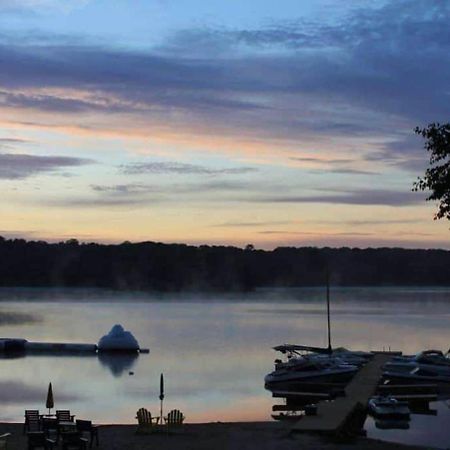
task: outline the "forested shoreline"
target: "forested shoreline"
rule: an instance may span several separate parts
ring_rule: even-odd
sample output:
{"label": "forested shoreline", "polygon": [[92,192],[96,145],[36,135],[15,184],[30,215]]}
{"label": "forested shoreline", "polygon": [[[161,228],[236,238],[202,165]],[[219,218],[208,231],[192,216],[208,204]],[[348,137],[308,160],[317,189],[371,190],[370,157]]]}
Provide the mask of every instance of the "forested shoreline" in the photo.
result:
{"label": "forested shoreline", "polygon": [[250,245],[245,248],[218,246],[196,246],[150,242],[109,245],[93,243],[80,243],[74,239],[59,243],[49,243],[41,241],[26,241],[22,239],[5,239],[0,236],[0,286],[35,287],[93,287],[161,291],[247,291],[262,287],[295,287],[324,285],[328,268],[333,286],[366,286],[425,285],[450,286],[450,251],[391,248],[346,248],[282,247],[269,251],[255,249]]}

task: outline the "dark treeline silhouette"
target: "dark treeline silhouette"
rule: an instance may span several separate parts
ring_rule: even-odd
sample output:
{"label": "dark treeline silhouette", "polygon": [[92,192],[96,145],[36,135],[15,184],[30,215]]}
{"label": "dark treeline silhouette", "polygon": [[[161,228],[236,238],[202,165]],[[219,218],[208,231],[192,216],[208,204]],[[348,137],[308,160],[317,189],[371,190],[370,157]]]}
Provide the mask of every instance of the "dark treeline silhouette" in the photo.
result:
{"label": "dark treeline silhouette", "polygon": [[27,241],[20,239],[6,240],[0,236],[0,286],[55,287],[93,287],[165,291],[209,291],[243,291],[263,287],[281,286],[286,287],[323,285],[326,271],[329,266],[333,284],[342,286],[397,285],[450,285],[450,251],[440,250],[412,250],[397,248],[360,249],[356,248],[302,248],[282,247],[272,251],[256,250],[250,245],[245,249],[221,246],[194,246],[148,242],[132,244],[126,242],[120,245],[80,244],[75,240],[52,244],[40,241]]}

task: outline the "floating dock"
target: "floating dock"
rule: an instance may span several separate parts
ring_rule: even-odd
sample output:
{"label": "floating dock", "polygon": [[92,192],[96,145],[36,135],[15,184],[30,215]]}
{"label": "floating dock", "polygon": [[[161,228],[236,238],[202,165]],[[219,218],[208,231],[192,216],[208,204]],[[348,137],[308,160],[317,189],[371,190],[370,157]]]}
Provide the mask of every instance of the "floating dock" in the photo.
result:
{"label": "floating dock", "polygon": [[97,344],[73,343],[62,343],[40,342],[30,342],[24,339],[6,338],[0,338],[0,354],[10,355],[19,354],[40,354],[44,355],[53,354],[75,354],[84,355],[101,353],[106,352],[137,353],[149,353],[149,349],[136,348],[132,349],[121,348],[115,349],[100,349]]}
{"label": "floating dock", "polygon": [[317,410],[317,415],[302,417],[292,428],[292,432],[298,432],[328,434],[333,434],[337,433],[344,428],[347,421],[362,405],[365,408],[370,398],[376,392],[382,373],[382,368],[385,363],[392,358],[392,353],[376,353],[373,358],[363,367],[359,371],[345,388],[345,396],[337,399],[331,402],[319,403]]}

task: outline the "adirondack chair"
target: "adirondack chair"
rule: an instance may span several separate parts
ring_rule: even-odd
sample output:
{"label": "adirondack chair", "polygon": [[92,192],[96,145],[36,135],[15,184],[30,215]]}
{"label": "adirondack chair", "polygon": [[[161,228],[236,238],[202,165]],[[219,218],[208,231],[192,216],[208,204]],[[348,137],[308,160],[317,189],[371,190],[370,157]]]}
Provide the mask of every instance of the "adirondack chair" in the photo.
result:
{"label": "adirondack chair", "polygon": [[5,433],[1,435],[0,436],[0,450],[7,450],[7,440],[10,435],[11,437],[11,433]]}
{"label": "adirondack chair", "polygon": [[41,417],[39,413],[39,410],[25,410],[25,414],[24,416],[25,418],[23,430],[23,433],[33,431],[40,431],[41,425],[40,420],[41,422]]}
{"label": "adirondack chair", "polygon": [[138,434],[142,434],[151,433],[156,430],[156,428],[159,422],[159,417],[152,417],[150,412],[144,408],[140,408],[137,412],[136,417],[138,421],[138,428],[136,432]]}
{"label": "adirondack chair", "polygon": [[99,446],[98,429],[98,425],[93,425],[91,421],[87,420],[76,420],[76,426],[78,431],[82,433],[86,432],[89,433],[90,437],[90,448],[92,448],[94,438],[95,436],[96,441],[96,445]]}
{"label": "adirondack chair", "polygon": [[49,439],[43,431],[38,432],[31,432],[27,433],[28,440],[27,449],[30,450],[38,449],[43,450],[41,449],[48,450],[53,450],[55,445],[57,441]]}
{"label": "adirondack chair", "polygon": [[172,431],[170,430],[180,429],[182,425],[185,418],[185,417],[179,410],[175,409],[175,410],[170,411],[167,416],[167,417],[164,418],[166,426],[167,426],[167,432]]}

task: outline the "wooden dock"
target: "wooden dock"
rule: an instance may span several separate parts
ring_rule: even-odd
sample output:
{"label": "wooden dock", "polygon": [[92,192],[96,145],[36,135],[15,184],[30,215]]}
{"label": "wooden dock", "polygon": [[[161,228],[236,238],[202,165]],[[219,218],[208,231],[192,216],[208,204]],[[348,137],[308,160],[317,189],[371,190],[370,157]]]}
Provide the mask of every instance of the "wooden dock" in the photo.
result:
{"label": "wooden dock", "polygon": [[352,379],[345,389],[345,396],[337,399],[332,402],[327,402],[319,403],[316,416],[305,416],[293,426],[292,431],[297,432],[304,432],[328,434],[333,434],[342,429],[348,419],[361,405],[365,408],[369,399],[376,391],[380,379],[382,375],[382,367],[386,362],[392,358],[392,354],[386,353],[374,354],[374,356]]}

